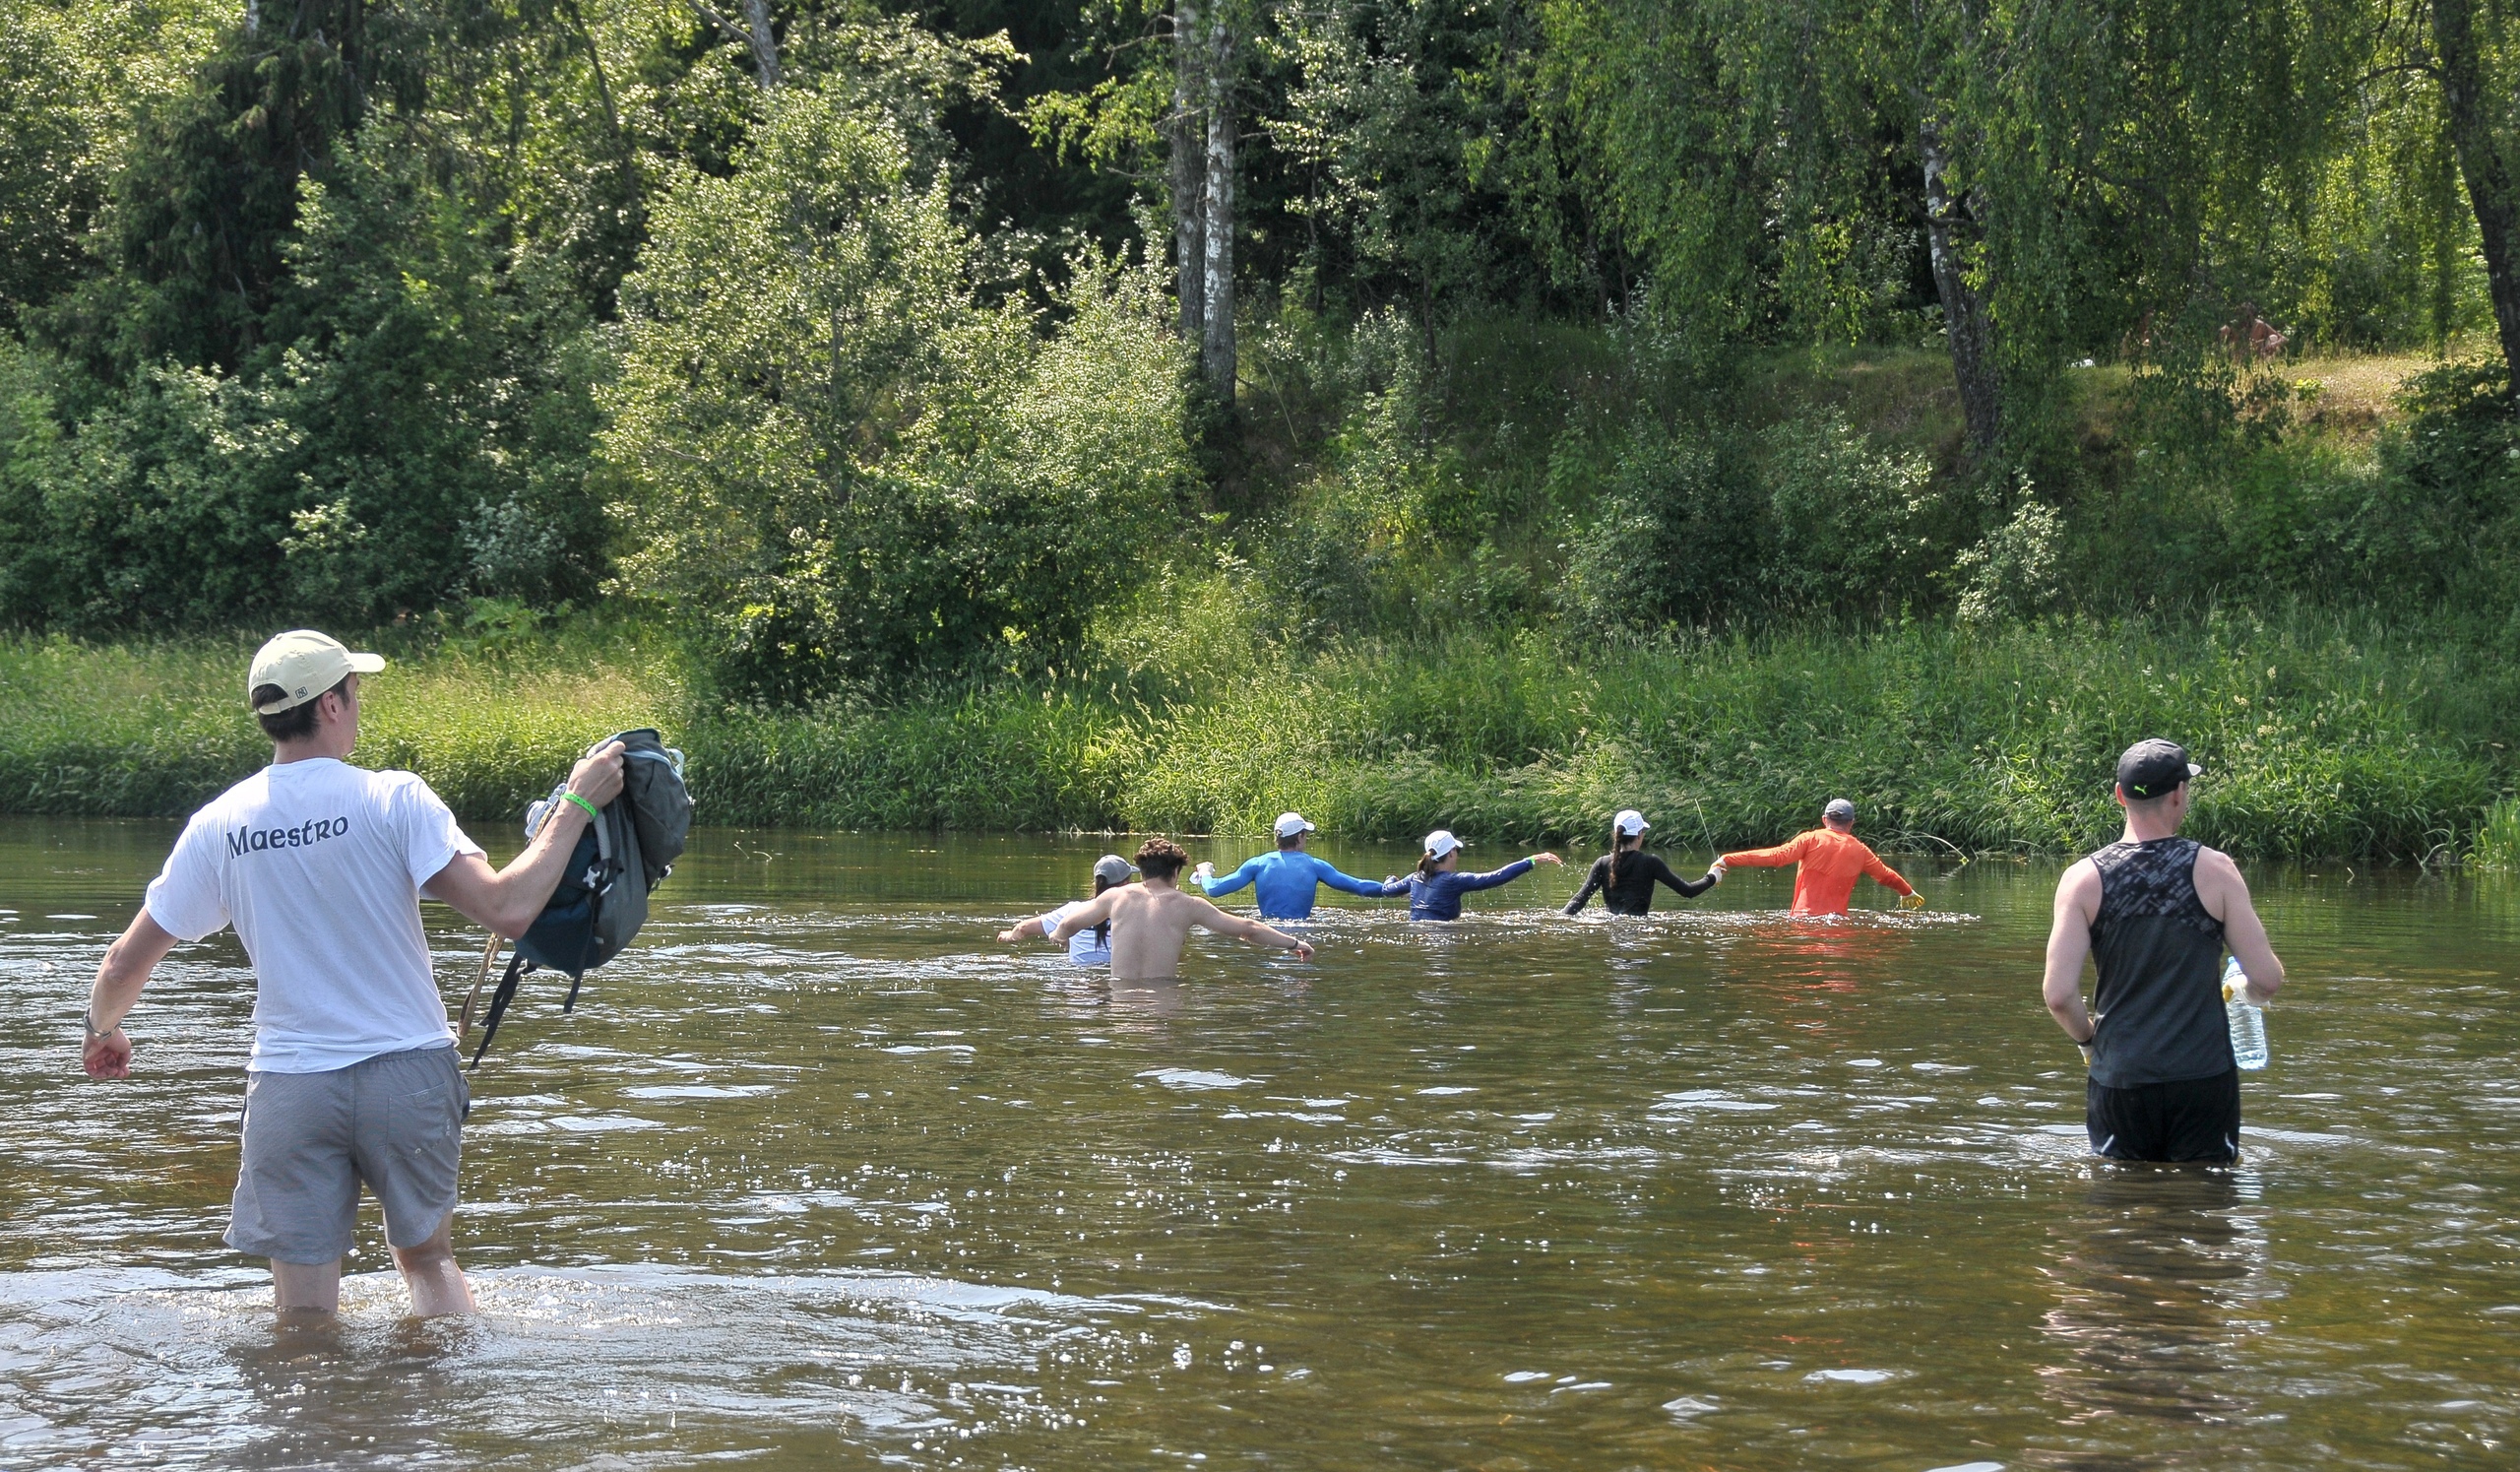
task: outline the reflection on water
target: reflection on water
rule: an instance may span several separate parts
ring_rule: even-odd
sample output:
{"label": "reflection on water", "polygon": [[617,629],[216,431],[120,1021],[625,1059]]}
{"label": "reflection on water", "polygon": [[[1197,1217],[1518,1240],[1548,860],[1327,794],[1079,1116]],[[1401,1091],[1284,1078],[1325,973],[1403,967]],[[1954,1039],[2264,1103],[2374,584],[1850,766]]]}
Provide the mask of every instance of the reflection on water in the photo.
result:
{"label": "reflection on water", "polygon": [[2133,1416],[2183,1422],[2229,1421],[2246,1416],[2247,1402],[2226,1386],[2244,1366],[2240,1343],[2251,1285],[2262,1286],[2266,1252],[2261,1219],[2243,1208],[2257,1204],[2261,1185],[2252,1171],[2094,1163],[2092,1183],[2059,1218],[2053,1231],[2055,1302],[2041,1326],[2060,1358],[2043,1380],[2066,1427],[2081,1427],[2105,1416]]}
{"label": "reflection on water", "polygon": [[[2247,1083],[2244,1168],[2223,1172],[2104,1166],[2084,1152],[2080,1068],[2036,999],[2052,867],[1983,864],[1923,879],[1932,909],[1815,925],[1779,915],[1791,878],[1755,874],[1642,921],[1556,918],[1573,873],[1480,896],[1460,927],[1411,926],[1398,906],[1335,900],[1306,928],[1319,963],[1195,941],[1184,981],[1128,985],[991,938],[1004,922],[1081,892],[1100,842],[703,833],[634,951],[593,976],[576,1014],[532,982],[476,1081],[457,1240],[485,1311],[469,1323],[406,1324],[371,1208],[336,1330],[276,1335],[265,1274],[218,1245],[232,1178],[251,980],[231,938],[180,949],[137,1016],[140,1076],[110,1088],[75,1077],[77,999],[169,840],[167,824],[0,822],[0,1465],[675,1467],[721,1457],[750,1464],[1869,1467],[2489,1465],[2508,1458],[2520,1315],[2520,1071],[2504,988],[2520,908],[2511,891],[2407,876],[2269,875],[2265,907],[2297,982],[2274,1016],[2276,1065]],[[477,938],[432,912],[442,978],[469,978]],[[1325,856],[1357,873],[1404,867],[1410,855],[1331,843]]]}

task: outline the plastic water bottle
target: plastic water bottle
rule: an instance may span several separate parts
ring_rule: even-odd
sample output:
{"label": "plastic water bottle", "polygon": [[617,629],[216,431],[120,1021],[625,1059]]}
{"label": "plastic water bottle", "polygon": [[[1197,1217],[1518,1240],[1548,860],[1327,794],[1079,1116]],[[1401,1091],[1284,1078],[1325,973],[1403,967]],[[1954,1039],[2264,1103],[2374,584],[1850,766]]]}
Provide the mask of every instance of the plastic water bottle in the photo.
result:
{"label": "plastic water bottle", "polygon": [[2268,1064],[2270,1054],[2262,1008],[2247,1000],[2245,991],[2247,980],[2236,957],[2227,959],[2223,980],[2230,1039],[2237,1066],[2244,1070],[2260,1070]]}

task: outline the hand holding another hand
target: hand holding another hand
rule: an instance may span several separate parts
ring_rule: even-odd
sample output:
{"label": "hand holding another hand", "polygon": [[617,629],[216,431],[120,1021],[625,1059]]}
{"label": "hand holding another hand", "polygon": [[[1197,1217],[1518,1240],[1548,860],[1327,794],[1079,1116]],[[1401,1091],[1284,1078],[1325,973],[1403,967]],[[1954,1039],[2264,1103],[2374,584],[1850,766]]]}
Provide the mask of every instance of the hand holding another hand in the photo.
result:
{"label": "hand holding another hand", "polygon": [[1560,857],[1547,851],[1531,855],[1531,861],[1535,864],[1544,864],[1553,865],[1559,865],[1563,862]]}

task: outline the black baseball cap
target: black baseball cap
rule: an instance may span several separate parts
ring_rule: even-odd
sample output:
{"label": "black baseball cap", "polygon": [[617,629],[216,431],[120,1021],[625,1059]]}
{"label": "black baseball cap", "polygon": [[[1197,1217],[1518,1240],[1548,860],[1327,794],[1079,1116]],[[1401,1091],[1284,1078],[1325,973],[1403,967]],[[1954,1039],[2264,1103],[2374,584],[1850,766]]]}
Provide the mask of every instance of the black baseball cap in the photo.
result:
{"label": "black baseball cap", "polygon": [[2116,782],[2128,797],[2144,801],[2164,797],[2201,772],[2202,768],[2192,762],[2185,747],[2164,738],[2146,738],[2127,748],[2116,764]]}

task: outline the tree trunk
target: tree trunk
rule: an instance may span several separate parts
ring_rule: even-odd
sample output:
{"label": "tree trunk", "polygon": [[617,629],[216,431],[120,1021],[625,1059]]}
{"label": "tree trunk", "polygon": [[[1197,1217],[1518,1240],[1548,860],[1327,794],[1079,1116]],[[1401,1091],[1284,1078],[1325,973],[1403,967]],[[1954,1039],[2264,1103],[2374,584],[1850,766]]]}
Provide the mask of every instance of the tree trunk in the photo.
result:
{"label": "tree trunk", "polygon": [[767,0],[744,0],[743,9],[747,25],[748,38],[755,64],[758,84],[763,91],[776,90],[783,80],[777,45],[772,33]]}
{"label": "tree trunk", "polygon": [[1204,108],[1205,39],[1201,31],[1197,0],[1177,0],[1172,23],[1175,57],[1172,115],[1169,121],[1169,181],[1175,235],[1176,287],[1181,338],[1194,345],[1203,342],[1206,318],[1203,289],[1205,269],[1204,201],[1206,173]]}
{"label": "tree trunk", "polygon": [[1230,410],[1235,398],[1236,357],[1233,266],[1236,167],[1236,120],[1231,92],[1234,38],[1224,15],[1212,11],[1209,24],[1204,207],[1204,330],[1201,340],[1202,370],[1219,405]]}
{"label": "tree trunk", "polygon": [[259,34],[260,0],[246,0],[245,8],[244,29],[246,35],[250,37]]}
{"label": "tree trunk", "polygon": [[2520,395],[2520,200],[2510,163],[2497,145],[2474,27],[2474,0],[2433,0],[2431,21],[2449,133],[2481,234],[2481,246],[2497,332],[2514,393]]}
{"label": "tree trunk", "polygon": [[1931,268],[1941,304],[1970,453],[1974,459],[1992,451],[2000,424],[2000,395],[1989,348],[1989,326],[1983,297],[1967,281],[1962,235],[1973,227],[1948,186],[1949,156],[1942,133],[1943,119],[1930,113],[1921,122],[1919,142],[1923,166],[1924,198]]}

